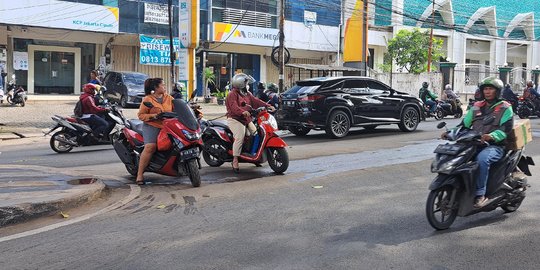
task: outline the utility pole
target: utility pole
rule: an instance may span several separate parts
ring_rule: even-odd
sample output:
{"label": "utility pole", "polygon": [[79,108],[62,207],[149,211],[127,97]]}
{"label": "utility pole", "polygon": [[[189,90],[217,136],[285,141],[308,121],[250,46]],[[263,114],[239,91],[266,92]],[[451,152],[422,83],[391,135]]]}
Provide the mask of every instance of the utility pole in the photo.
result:
{"label": "utility pole", "polygon": [[429,42],[428,55],[428,62],[427,71],[430,72],[431,72],[432,53],[433,37],[433,30],[435,22],[435,17],[434,19],[435,11],[435,0],[432,0],[432,11],[431,18],[432,22],[430,32]]}
{"label": "utility pole", "polygon": [[363,54],[363,58],[364,72],[363,76],[368,76],[368,39],[367,41],[368,35],[368,22],[369,24],[368,17],[368,2],[369,1],[365,0],[363,2],[363,30],[362,28],[363,34],[363,45],[362,43],[363,48],[362,50]]}
{"label": "utility pole", "polygon": [[279,63],[280,61],[279,70],[279,89],[278,93],[282,93],[284,89],[284,75],[285,65],[284,60],[285,56],[284,49],[284,19],[285,13],[284,15],[285,8],[284,1],[286,0],[280,0],[280,9],[279,34]]}
{"label": "utility pole", "polygon": [[168,0],[168,24],[169,28],[170,48],[170,59],[171,63],[170,68],[170,76],[171,82],[170,87],[174,87],[175,85],[175,76],[174,71],[175,67],[176,53],[174,49],[174,44],[172,26],[172,20],[173,22],[172,13],[172,0]]}

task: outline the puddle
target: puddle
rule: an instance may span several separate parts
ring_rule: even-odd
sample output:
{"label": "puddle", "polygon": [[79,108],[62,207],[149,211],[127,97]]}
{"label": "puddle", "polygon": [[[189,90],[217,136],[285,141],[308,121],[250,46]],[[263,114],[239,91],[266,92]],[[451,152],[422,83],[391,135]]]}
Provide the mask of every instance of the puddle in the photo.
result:
{"label": "puddle", "polygon": [[68,184],[73,185],[78,185],[91,184],[96,182],[98,180],[95,178],[84,178],[80,179],[75,179],[67,181]]}

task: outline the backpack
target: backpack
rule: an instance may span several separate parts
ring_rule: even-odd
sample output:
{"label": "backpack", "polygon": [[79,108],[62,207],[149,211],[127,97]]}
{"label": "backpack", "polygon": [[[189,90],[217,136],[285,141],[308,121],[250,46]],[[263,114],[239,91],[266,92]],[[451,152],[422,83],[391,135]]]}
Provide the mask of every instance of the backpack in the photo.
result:
{"label": "backpack", "polygon": [[78,117],[82,117],[83,113],[82,108],[82,103],[80,99],[76,104],[73,113],[74,111],[74,115]]}

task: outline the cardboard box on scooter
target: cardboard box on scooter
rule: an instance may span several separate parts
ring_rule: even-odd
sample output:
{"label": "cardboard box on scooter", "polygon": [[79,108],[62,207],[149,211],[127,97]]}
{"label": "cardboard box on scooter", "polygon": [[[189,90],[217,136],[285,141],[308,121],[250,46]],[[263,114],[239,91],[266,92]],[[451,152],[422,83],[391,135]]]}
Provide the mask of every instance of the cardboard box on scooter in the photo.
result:
{"label": "cardboard box on scooter", "polygon": [[514,121],[514,126],[512,132],[509,134],[507,148],[510,150],[517,150],[522,148],[528,143],[532,140],[532,135],[531,124],[529,119],[520,119]]}

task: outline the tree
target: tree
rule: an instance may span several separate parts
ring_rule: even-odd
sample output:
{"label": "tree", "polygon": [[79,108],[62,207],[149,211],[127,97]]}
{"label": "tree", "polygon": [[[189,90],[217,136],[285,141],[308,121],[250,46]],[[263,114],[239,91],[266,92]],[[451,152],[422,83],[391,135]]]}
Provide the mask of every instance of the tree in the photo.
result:
{"label": "tree", "polygon": [[[384,58],[384,64],[380,67],[385,71],[391,71],[392,63],[397,66],[399,71],[401,72],[405,70],[410,73],[418,74],[427,71],[429,40],[429,33],[420,31],[418,28],[411,31],[407,30],[400,30],[395,37],[388,41],[388,52]],[[432,59],[438,59],[443,56],[442,50],[443,40],[434,38],[432,48]]]}
{"label": "tree", "polygon": [[209,97],[210,95],[208,88],[208,85],[211,84],[215,84],[215,75],[212,69],[208,67],[203,70],[204,89],[204,91],[203,92],[205,97]]}

